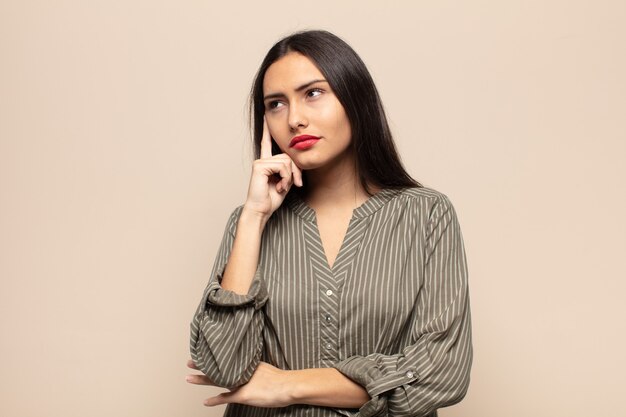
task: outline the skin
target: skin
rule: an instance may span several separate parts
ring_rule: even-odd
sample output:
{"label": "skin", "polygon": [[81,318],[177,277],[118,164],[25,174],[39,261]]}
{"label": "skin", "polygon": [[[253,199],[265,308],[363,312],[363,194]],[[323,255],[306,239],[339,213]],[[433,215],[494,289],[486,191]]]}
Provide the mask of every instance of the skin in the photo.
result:
{"label": "skin", "polygon": [[[350,124],[344,109],[326,81],[318,81],[302,90],[296,88],[315,80],[321,80],[325,78],[311,60],[301,54],[292,52],[273,63],[267,70],[264,80],[264,96],[277,94],[281,96],[264,100],[265,114],[260,156],[253,164],[247,197],[237,226],[235,240],[222,280],[222,288],[241,294],[247,294],[258,263],[262,232],[271,215],[281,204],[292,186],[302,186],[304,175],[309,185],[309,191],[304,200],[315,212],[322,242],[331,266],[339,250],[353,211],[369,197],[358,181],[354,157],[350,150],[351,138]],[[333,368],[319,368],[296,370],[283,370],[261,361],[248,383],[205,400],[204,404],[208,406],[230,403],[238,403],[261,407],[282,407],[294,404],[306,404],[331,407],[358,408],[370,399],[365,389]],[[310,134],[321,138],[312,148],[299,150],[289,146],[291,139],[302,134]],[[189,374],[186,382],[198,385],[214,385],[205,375]],[[276,142],[283,153],[272,156],[271,140]],[[197,370],[191,359],[187,365],[192,369]]]}
{"label": "skin", "polygon": [[[349,152],[351,137],[350,123],[342,106],[322,74],[308,58],[298,53],[289,53],[269,67],[264,78],[264,97],[280,93],[282,97],[264,99],[266,111],[265,115],[272,137],[282,151],[292,159],[298,167],[307,171],[307,178],[333,166],[338,166],[353,159]],[[310,134],[321,138],[313,147],[305,150],[299,150],[289,146],[291,139],[299,134]],[[314,80],[322,80],[309,85],[301,91],[294,91],[298,87]]]}

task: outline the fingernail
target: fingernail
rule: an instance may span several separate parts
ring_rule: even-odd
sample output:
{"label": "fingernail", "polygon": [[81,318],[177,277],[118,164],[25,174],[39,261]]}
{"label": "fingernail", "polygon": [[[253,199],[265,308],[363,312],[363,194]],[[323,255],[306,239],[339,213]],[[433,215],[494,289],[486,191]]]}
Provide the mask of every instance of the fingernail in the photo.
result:
{"label": "fingernail", "polygon": [[192,377],[190,376],[186,376],[185,380],[188,382],[190,382],[192,379]]}

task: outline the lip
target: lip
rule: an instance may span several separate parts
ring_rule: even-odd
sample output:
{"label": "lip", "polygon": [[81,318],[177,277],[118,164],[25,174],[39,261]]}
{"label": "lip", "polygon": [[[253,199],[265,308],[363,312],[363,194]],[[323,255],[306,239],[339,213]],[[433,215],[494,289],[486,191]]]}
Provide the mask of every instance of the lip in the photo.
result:
{"label": "lip", "polygon": [[[310,135],[301,135],[293,138],[290,142],[289,147],[293,147],[299,143],[307,141],[307,145],[309,142],[312,146],[316,141],[320,139],[319,137]],[[303,147],[304,143],[299,147]]]}

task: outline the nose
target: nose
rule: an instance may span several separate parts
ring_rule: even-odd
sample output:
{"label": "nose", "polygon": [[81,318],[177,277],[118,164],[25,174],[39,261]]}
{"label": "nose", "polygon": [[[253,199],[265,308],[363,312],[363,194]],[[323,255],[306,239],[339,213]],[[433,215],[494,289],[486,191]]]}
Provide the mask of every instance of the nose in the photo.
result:
{"label": "nose", "polygon": [[308,124],[308,120],[306,116],[298,106],[299,105],[290,104],[288,124],[291,130],[294,131],[298,130],[298,128],[302,127],[306,127]]}

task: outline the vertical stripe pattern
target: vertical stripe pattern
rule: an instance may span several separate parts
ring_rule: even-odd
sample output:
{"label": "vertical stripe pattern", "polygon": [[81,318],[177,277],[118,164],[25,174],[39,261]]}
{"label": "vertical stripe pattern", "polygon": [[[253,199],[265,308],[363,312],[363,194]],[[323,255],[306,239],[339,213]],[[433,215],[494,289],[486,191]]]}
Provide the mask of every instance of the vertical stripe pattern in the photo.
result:
{"label": "vertical stripe pattern", "polygon": [[472,361],[471,328],[466,257],[460,226],[452,203],[445,194],[427,187],[400,189],[383,189],[354,210],[345,237],[332,268],[328,264],[320,237],[315,214],[297,195],[290,193],[268,222],[263,233],[259,263],[248,295],[241,295],[222,289],[220,283],[233,243],[238,219],[243,206],[236,207],[229,218],[207,286],[191,323],[191,358],[209,378],[220,386],[233,387],[247,382],[261,359],[283,369],[297,369],[333,367],[366,388],[371,399],[358,410],[297,405],[283,408],[261,408],[232,404],[227,407],[225,416],[436,416],[438,408],[458,403],[467,392]]}

